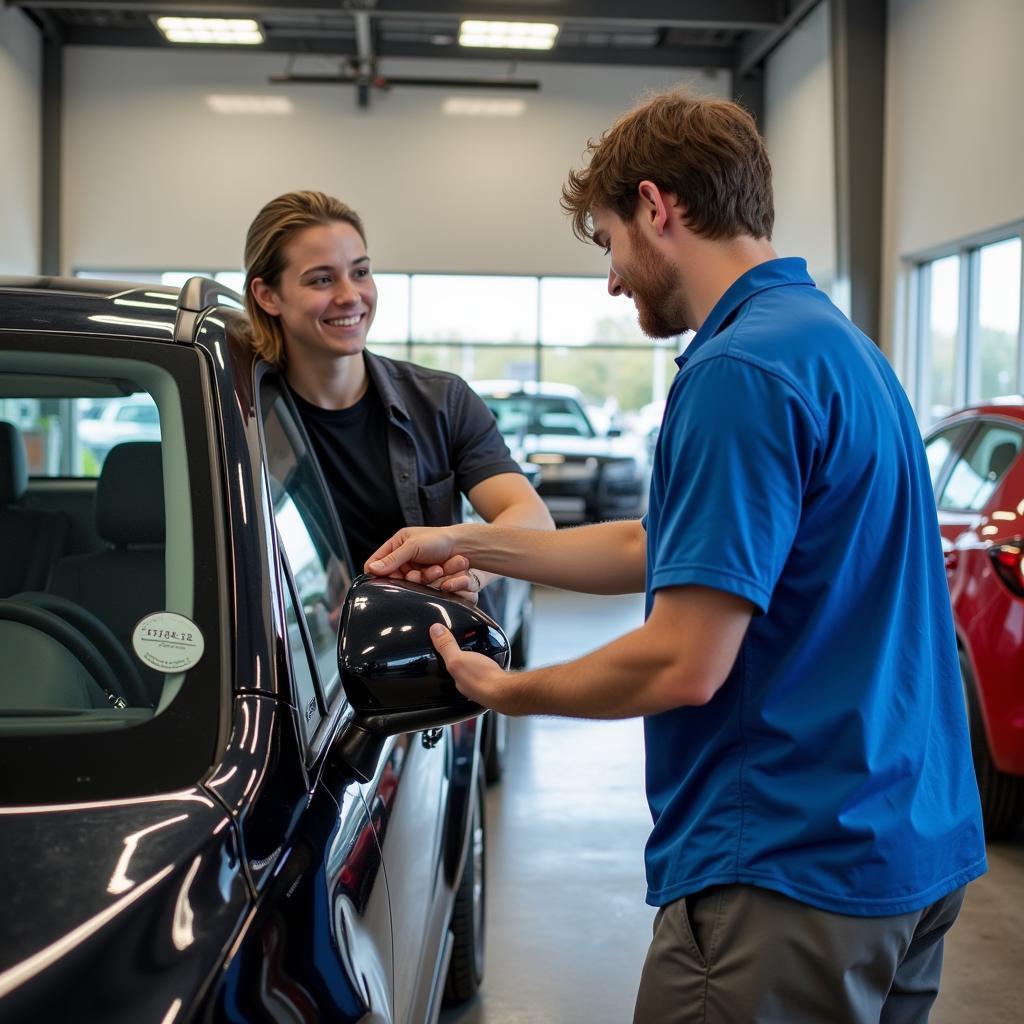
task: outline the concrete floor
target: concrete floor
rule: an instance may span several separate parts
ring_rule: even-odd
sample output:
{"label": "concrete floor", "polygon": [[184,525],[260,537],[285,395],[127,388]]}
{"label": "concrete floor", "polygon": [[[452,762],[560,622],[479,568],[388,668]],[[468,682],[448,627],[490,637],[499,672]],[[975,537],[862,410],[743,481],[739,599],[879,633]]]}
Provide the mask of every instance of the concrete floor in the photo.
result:
{"label": "concrete floor", "polygon": [[[442,1013],[441,1024],[629,1024],[637,981],[649,939],[654,911],[644,904],[643,848],[650,825],[643,793],[643,751],[641,722],[596,723],[554,719],[525,719],[512,722],[505,780],[488,793],[488,934],[487,971],[481,995],[464,1007]],[[947,940],[942,991],[931,1018],[933,1024],[1018,1024],[1023,1020],[1024,958],[1020,919],[1024,906],[1024,829],[1014,841],[989,846],[990,872],[970,888],[962,916]],[[594,598],[537,590],[532,662],[538,665],[566,659],[593,648],[642,622],[642,598]]]}

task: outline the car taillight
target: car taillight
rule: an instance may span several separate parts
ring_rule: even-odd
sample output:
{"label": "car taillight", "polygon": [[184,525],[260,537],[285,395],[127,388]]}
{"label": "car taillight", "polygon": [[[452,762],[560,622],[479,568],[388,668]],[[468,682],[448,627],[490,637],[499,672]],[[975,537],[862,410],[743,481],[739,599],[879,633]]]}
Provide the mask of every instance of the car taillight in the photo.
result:
{"label": "car taillight", "polygon": [[997,574],[1015,595],[1024,597],[1024,544],[1014,541],[993,545],[989,550],[989,555]]}

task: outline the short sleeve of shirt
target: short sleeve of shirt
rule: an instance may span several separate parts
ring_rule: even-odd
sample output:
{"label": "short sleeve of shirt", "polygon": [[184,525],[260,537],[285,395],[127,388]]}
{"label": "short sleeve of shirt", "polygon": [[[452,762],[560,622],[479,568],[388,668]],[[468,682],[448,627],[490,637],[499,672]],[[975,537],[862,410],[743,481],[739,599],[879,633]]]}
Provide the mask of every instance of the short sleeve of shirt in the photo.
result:
{"label": "short sleeve of shirt", "polygon": [[761,613],[766,611],[796,535],[804,497],[818,448],[819,428],[810,406],[794,386],[770,370],[735,356],[721,355],[702,361],[680,373],[658,445],[648,525],[651,592],[664,587],[694,584],[727,591],[751,601]]}
{"label": "short sleeve of shirt", "polygon": [[484,402],[473,390],[463,383],[454,404],[453,431],[453,464],[459,489],[465,493],[482,481],[502,473],[522,473],[520,467],[512,457],[504,440],[498,430],[494,416]]}

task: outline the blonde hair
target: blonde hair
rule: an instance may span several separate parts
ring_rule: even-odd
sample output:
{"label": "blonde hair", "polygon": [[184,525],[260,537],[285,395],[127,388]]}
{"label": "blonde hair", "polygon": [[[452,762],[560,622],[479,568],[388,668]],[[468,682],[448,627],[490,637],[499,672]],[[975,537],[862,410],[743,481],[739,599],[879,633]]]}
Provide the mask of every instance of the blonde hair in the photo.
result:
{"label": "blonde hair", "polygon": [[246,271],[244,300],[250,323],[249,343],[257,355],[279,368],[285,363],[284,335],[279,317],[267,313],[256,301],[252,291],[252,282],[258,278],[271,287],[276,287],[287,262],[285,248],[295,235],[305,228],[339,222],[347,223],[357,231],[365,246],[366,236],[360,216],[348,205],[335,198],[317,191],[297,191],[281,195],[266,204],[251,223],[246,236],[244,258]]}

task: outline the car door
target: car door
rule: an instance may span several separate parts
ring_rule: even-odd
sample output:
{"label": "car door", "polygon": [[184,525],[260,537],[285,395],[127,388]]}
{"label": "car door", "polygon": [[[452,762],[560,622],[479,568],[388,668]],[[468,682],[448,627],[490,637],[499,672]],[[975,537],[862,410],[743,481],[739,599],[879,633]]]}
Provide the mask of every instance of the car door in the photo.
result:
{"label": "car door", "polygon": [[[411,1008],[422,1002],[421,990],[431,985],[447,922],[438,911],[447,905],[439,888],[443,828],[451,767],[451,732],[448,728],[396,737],[388,742],[373,778],[361,788],[383,855],[389,895],[394,953],[394,1020],[407,1021]],[[275,377],[266,374],[261,382],[260,399],[272,481],[272,498],[289,582],[300,614],[291,629],[309,646],[316,672],[313,688],[302,694],[300,728],[307,734],[315,733],[317,720],[328,716],[332,702],[344,699],[337,667],[337,638],[341,603],[353,577],[334,508],[304,432],[290,400]],[[324,774],[323,785],[330,785],[331,774]],[[396,622],[393,629],[412,628]]]}

